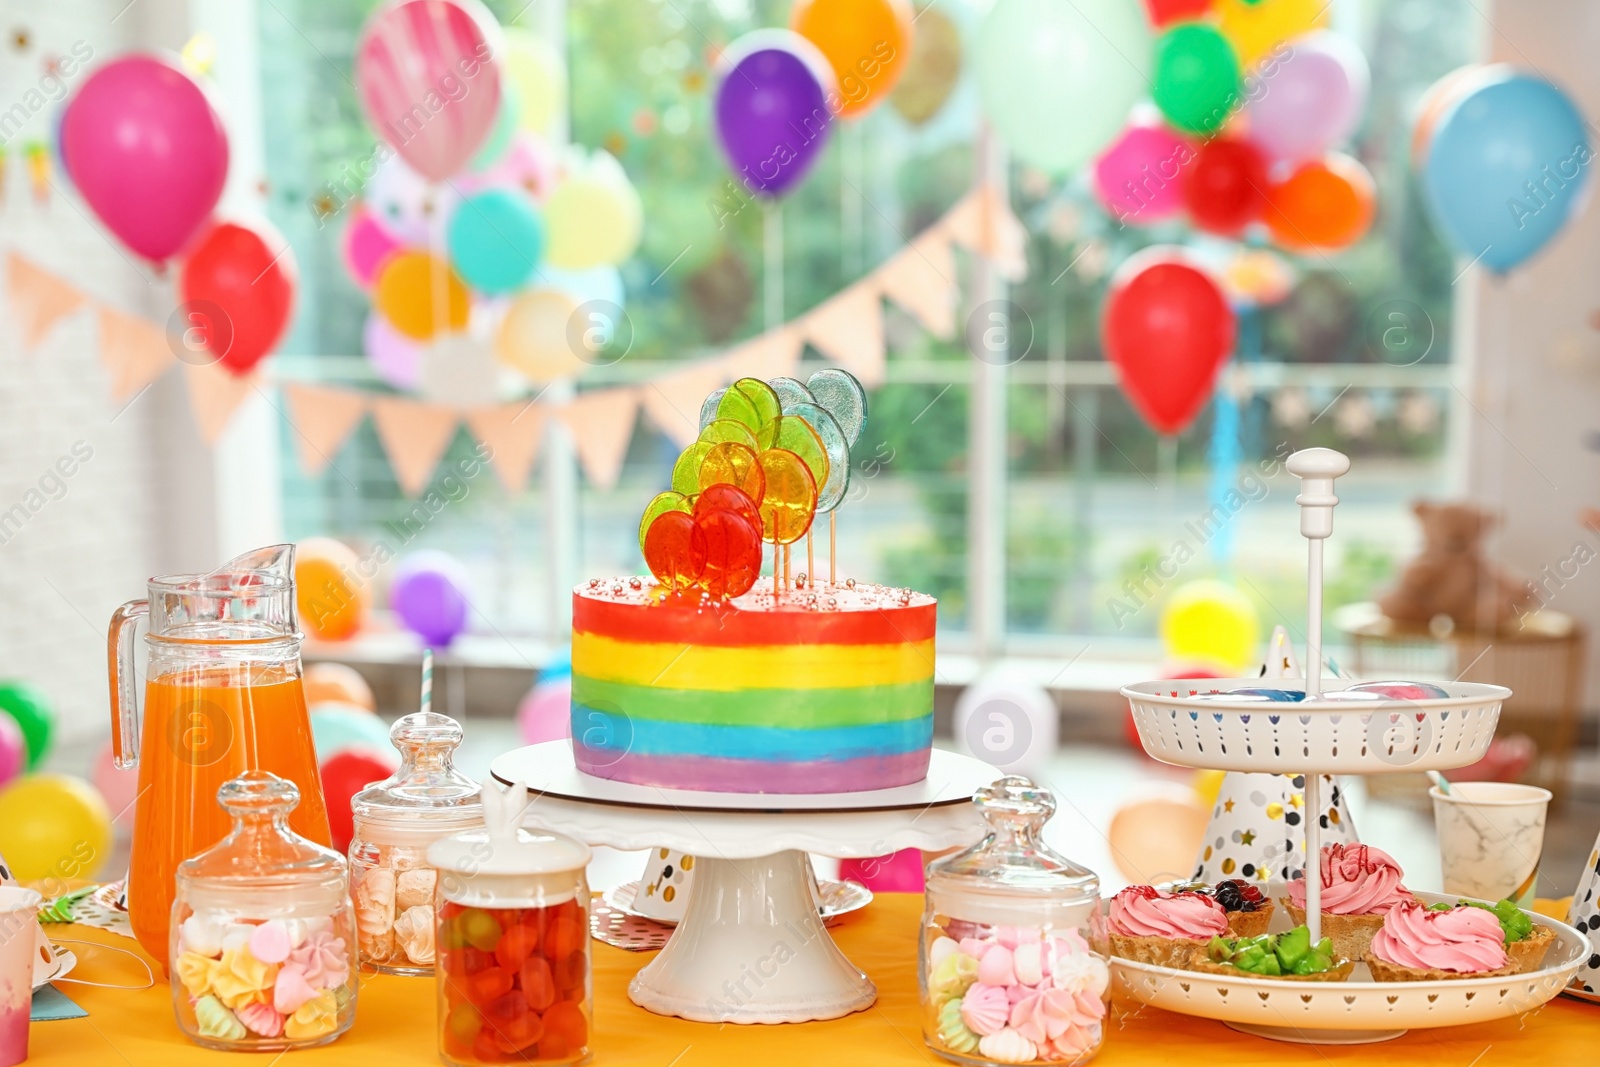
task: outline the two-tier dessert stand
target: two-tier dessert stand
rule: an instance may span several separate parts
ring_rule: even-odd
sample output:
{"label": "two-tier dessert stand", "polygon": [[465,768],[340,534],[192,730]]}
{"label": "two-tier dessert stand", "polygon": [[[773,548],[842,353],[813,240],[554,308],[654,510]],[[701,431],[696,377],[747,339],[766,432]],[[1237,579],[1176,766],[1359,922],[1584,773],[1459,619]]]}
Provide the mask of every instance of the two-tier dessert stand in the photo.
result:
{"label": "two-tier dessert stand", "polygon": [[666,790],[597,778],[577,771],[568,741],[547,742],[507,753],[493,762],[490,773],[505,784],[523,783],[535,796],[525,820],[596,845],[632,850],[666,847],[696,855],[695,882],[684,916],[665,948],[629,984],[629,998],[649,1011],[705,1022],[777,1023],[836,1018],[872,1006],[877,988],[834,944],[819,915],[807,852],[838,858],[869,858],[909,847],[934,850],[970,845],[983,836],[985,825],[970,802],[975,790],[1001,776],[998,770],[971,757],[935,750],[927,779],[914,785],[866,792],[806,795],[734,794]]}
{"label": "two-tier dessert stand", "polygon": [[[1446,770],[1476,762],[1489,747],[1507,689],[1490,684],[1445,683],[1445,697],[1411,700],[1343,701],[1323,698],[1321,688],[1323,543],[1332,533],[1335,479],[1349,471],[1349,459],[1334,450],[1313,448],[1290,455],[1286,468],[1303,481],[1299,496],[1301,532],[1308,541],[1308,613],[1305,698],[1294,703],[1227,698],[1228,690],[1261,684],[1258,679],[1146,682],[1124,687],[1145,751],[1163,762],[1196,768],[1304,774],[1306,919],[1313,941],[1319,937],[1321,775]],[[1388,983],[1365,981],[1310,983],[1206,973],[1115,959],[1112,972],[1118,992],[1155,1007],[1222,1021],[1236,1029],[1266,1037],[1304,1043],[1357,1043],[1386,1040],[1417,1028],[1475,1023],[1513,1015],[1538,1007],[1559,994],[1589,951],[1585,937],[1563,923],[1530,915],[1557,935],[1539,971],[1507,977]],[[1456,901],[1456,897],[1418,893],[1425,902]],[[1366,966],[1359,963],[1355,975],[1366,976]]]}

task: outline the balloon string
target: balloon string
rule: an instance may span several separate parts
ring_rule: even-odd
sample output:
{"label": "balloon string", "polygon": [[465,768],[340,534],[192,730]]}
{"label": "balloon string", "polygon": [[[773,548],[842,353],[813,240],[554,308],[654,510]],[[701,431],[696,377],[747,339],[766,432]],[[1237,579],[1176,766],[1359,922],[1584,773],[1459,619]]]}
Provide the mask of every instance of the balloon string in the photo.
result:
{"label": "balloon string", "polygon": [[153,972],[148,963],[136,953],[126,949],[104,944],[100,942],[81,939],[51,938],[52,944],[78,944],[130,956],[146,971],[147,981],[141,985],[126,985],[87,981],[82,979],[63,977],[52,980],[50,984],[72,983],[95,987],[124,990],[140,990],[152,987],[155,983]]}

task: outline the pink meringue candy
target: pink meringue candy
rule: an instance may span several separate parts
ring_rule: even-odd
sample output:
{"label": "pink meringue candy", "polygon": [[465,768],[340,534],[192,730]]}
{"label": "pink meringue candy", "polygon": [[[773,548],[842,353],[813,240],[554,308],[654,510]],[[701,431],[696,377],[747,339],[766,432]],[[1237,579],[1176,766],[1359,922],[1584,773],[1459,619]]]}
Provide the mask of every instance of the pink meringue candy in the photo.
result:
{"label": "pink meringue candy", "polygon": [[271,964],[283,963],[288,957],[294,943],[289,930],[283,923],[274,920],[268,920],[255,927],[249,936],[247,944],[252,955],[263,962]]}
{"label": "pink meringue candy", "polygon": [[338,988],[348,981],[349,956],[343,939],[335,936],[330,929],[310,934],[304,942],[294,948],[289,955],[288,962],[299,967],[307,983],[315,989]]}
{"label": "pink meringue candy", "polygon": [[1006,1026],[1011,1011],[1006,990],[998,986],[980,982],[968,989],[961,1002],[961,1012],[962,1020],[968,1028],[981,1037],[996,1033]]}
{"label": "pink meringue candy", "polygon": [[1007,1028],[981,1038],[979,1044],[979,1051],[985,1057],[999,1063],[1025,1063],[1037,1058],[1037,1046],[1013,1028]]}
{"label": "pink meringue candy", "polygon": [[976,960],[980,960],[993,948],[999,944],[995,940],[976,937],[965,937],[958,942],[960,951],[966,955]]}
{"label": "pink meringue candy", "polygon": [[273,1008],[282,1015],[291,1015],[303,1005],[314,998],[320,992],[307,979],[303,967],[292,960],[279,968],[273,988]]}
{"label": "pink meringue candy", "polygon": [[995,986],[1009,986],[1017,983],[1012,950],[998,944],[993,946],[984,954],[979,963],[978,976],[979,982]]}
{"label": "pink meringue candy", "polygon": [[258,1002],[250,1002],[236,1009],[234,1013],[240,1022],[252,1033],[265,1037],[278,1037],[283,1031],[285,1015],[275,1010],[273,1006]]}

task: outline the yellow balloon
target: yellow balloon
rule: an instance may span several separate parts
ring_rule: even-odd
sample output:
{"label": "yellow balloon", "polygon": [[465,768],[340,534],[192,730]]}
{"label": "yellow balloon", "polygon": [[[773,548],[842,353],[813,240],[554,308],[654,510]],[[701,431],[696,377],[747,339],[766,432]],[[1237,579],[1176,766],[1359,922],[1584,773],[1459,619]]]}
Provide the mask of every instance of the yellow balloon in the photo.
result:
{"label": "yellow balloon", "polygon": [[1213,664],[1234,671],[1243,672],[1259,663],[1259,622],[1255,606],[1237,588],[1220,581],[1208,579],[1183,584],[1172,594],[1161,616],[1160,631],[1168,656],[1180,662]]}
{"label": "yellow balloon", "polygon": [[92,876],[110,855],[112,843],[112,814],[102,796],[92,785],[78,778],[53,774],[32,774],[15,780],[0,793],[0,854],[4,855],[15,877],[20,881],[84,879]]}
{"label": "yellow balloon", "polygon": [[496,340],[496,352],[499,359],[537,384],[578,376],[586,365],[569,336],[569,324],[576,310],[575,302],[567,294],[554,290],[542,289],[524,293],[514,300],[502,321]]}
{"label": "yellow balloon", "polygon": [[[429,340],[442,330],[459,331],[466,327],[470,310],[470,296],[464,284],[448,265],[425,252],[411,251],[394,256],[383,268],[378,277],[373,299],[376,307],[396,330],[416,340]],[[440,322],[439,313],[443,311],[444,321]]]}
{"label": "yellow balloon", "polygon": [[1225,772],[1218,770],[1197,770],[1192,777],[1191,786],[1206,808],[1211,809],[1216,805],[1225,776]]}
{"label": "yellow balloon", "polygon": [[515,88],[521,104],[520,124],[523,128],[548,137],[557,131],[557,126],[566,109],[566,69],[560,54],[545,41],[527,30],[508,28],[503,31],[504,44],[501,59],[501,69]]}
{"label": "yellow balloon", "polygon": [[[1332,6],[1324,0],[1218,0],[1216,5],[1220,31],[1233,47],[1247,73],[1281,43],[1328,24],[1328,9]],[[1269,77],[1268,72],[1262,70],[1261,77]]]}
{"label": "yellow balloon", "polygon": [[620,264],[635,252],[642,236],[643,210],[639,195],[614,159],[602,152],[587,166],[574,170],[558,185],[544,206],[547,235],[546,259],[555,267],[570,270],[583,270],[599,266]]}

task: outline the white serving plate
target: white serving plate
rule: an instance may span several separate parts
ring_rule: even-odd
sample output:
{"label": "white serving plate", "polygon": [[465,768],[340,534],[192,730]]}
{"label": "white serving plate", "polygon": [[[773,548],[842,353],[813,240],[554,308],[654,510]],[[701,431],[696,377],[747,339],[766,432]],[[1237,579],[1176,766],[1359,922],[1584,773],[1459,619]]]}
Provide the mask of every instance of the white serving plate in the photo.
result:
{"label": "white serving plate", "polygon": [[1495,684],[1444,682],[1448,697],[1417,700],[1267,702],[1194,699],[1198,695],[1272,684],[1259,679],[1152,680],[1123,687],[1121,693],[1129,699],[1141,741],[1148,754],[1161,762],[1197,768],[1252,772],[1360,774],[1446,770],[1470,764],[1483,757],[1492,739],[1502,703],[1511,691]]}
{"label": "white serving plate", "polygon": [[[1553,930],[1557,936],[1538,971],[1506,977],[1391,983],[1372,981],[1365,963],[1358,963],[1349,982],[1314,983],[1226,976],[1112,959],[1113,987],[1120,995],[1163,1009],[1223,1022],[1236,1030],[1282,1041],[1313,1044],[1354,1044],[1389,1040],[1413,1029],[1475,1024],[1511,1016],[1538,1008],[1561,993],[1590,950],[1587,940],[1571,926],[1529,911],[1532,920]],[[1415,895],[1427,903],[1458,901],[1459,897],[1418,891]],[[1289,918],[1280,905],[1274,912],[1273,932],[1289,929]]]}
{"label": "white serving plate", "polygon": [[[819,914],[824,923],[863,908],[874,899],[872,891],[857,883],[821,879],[818,883],[820,894]],[[603,900],[610,907],[625,914],[667,926],[677,926],[677,919],[645,914],[634,907],[641,883],[636,880],[618,885],[603,893]]]}

